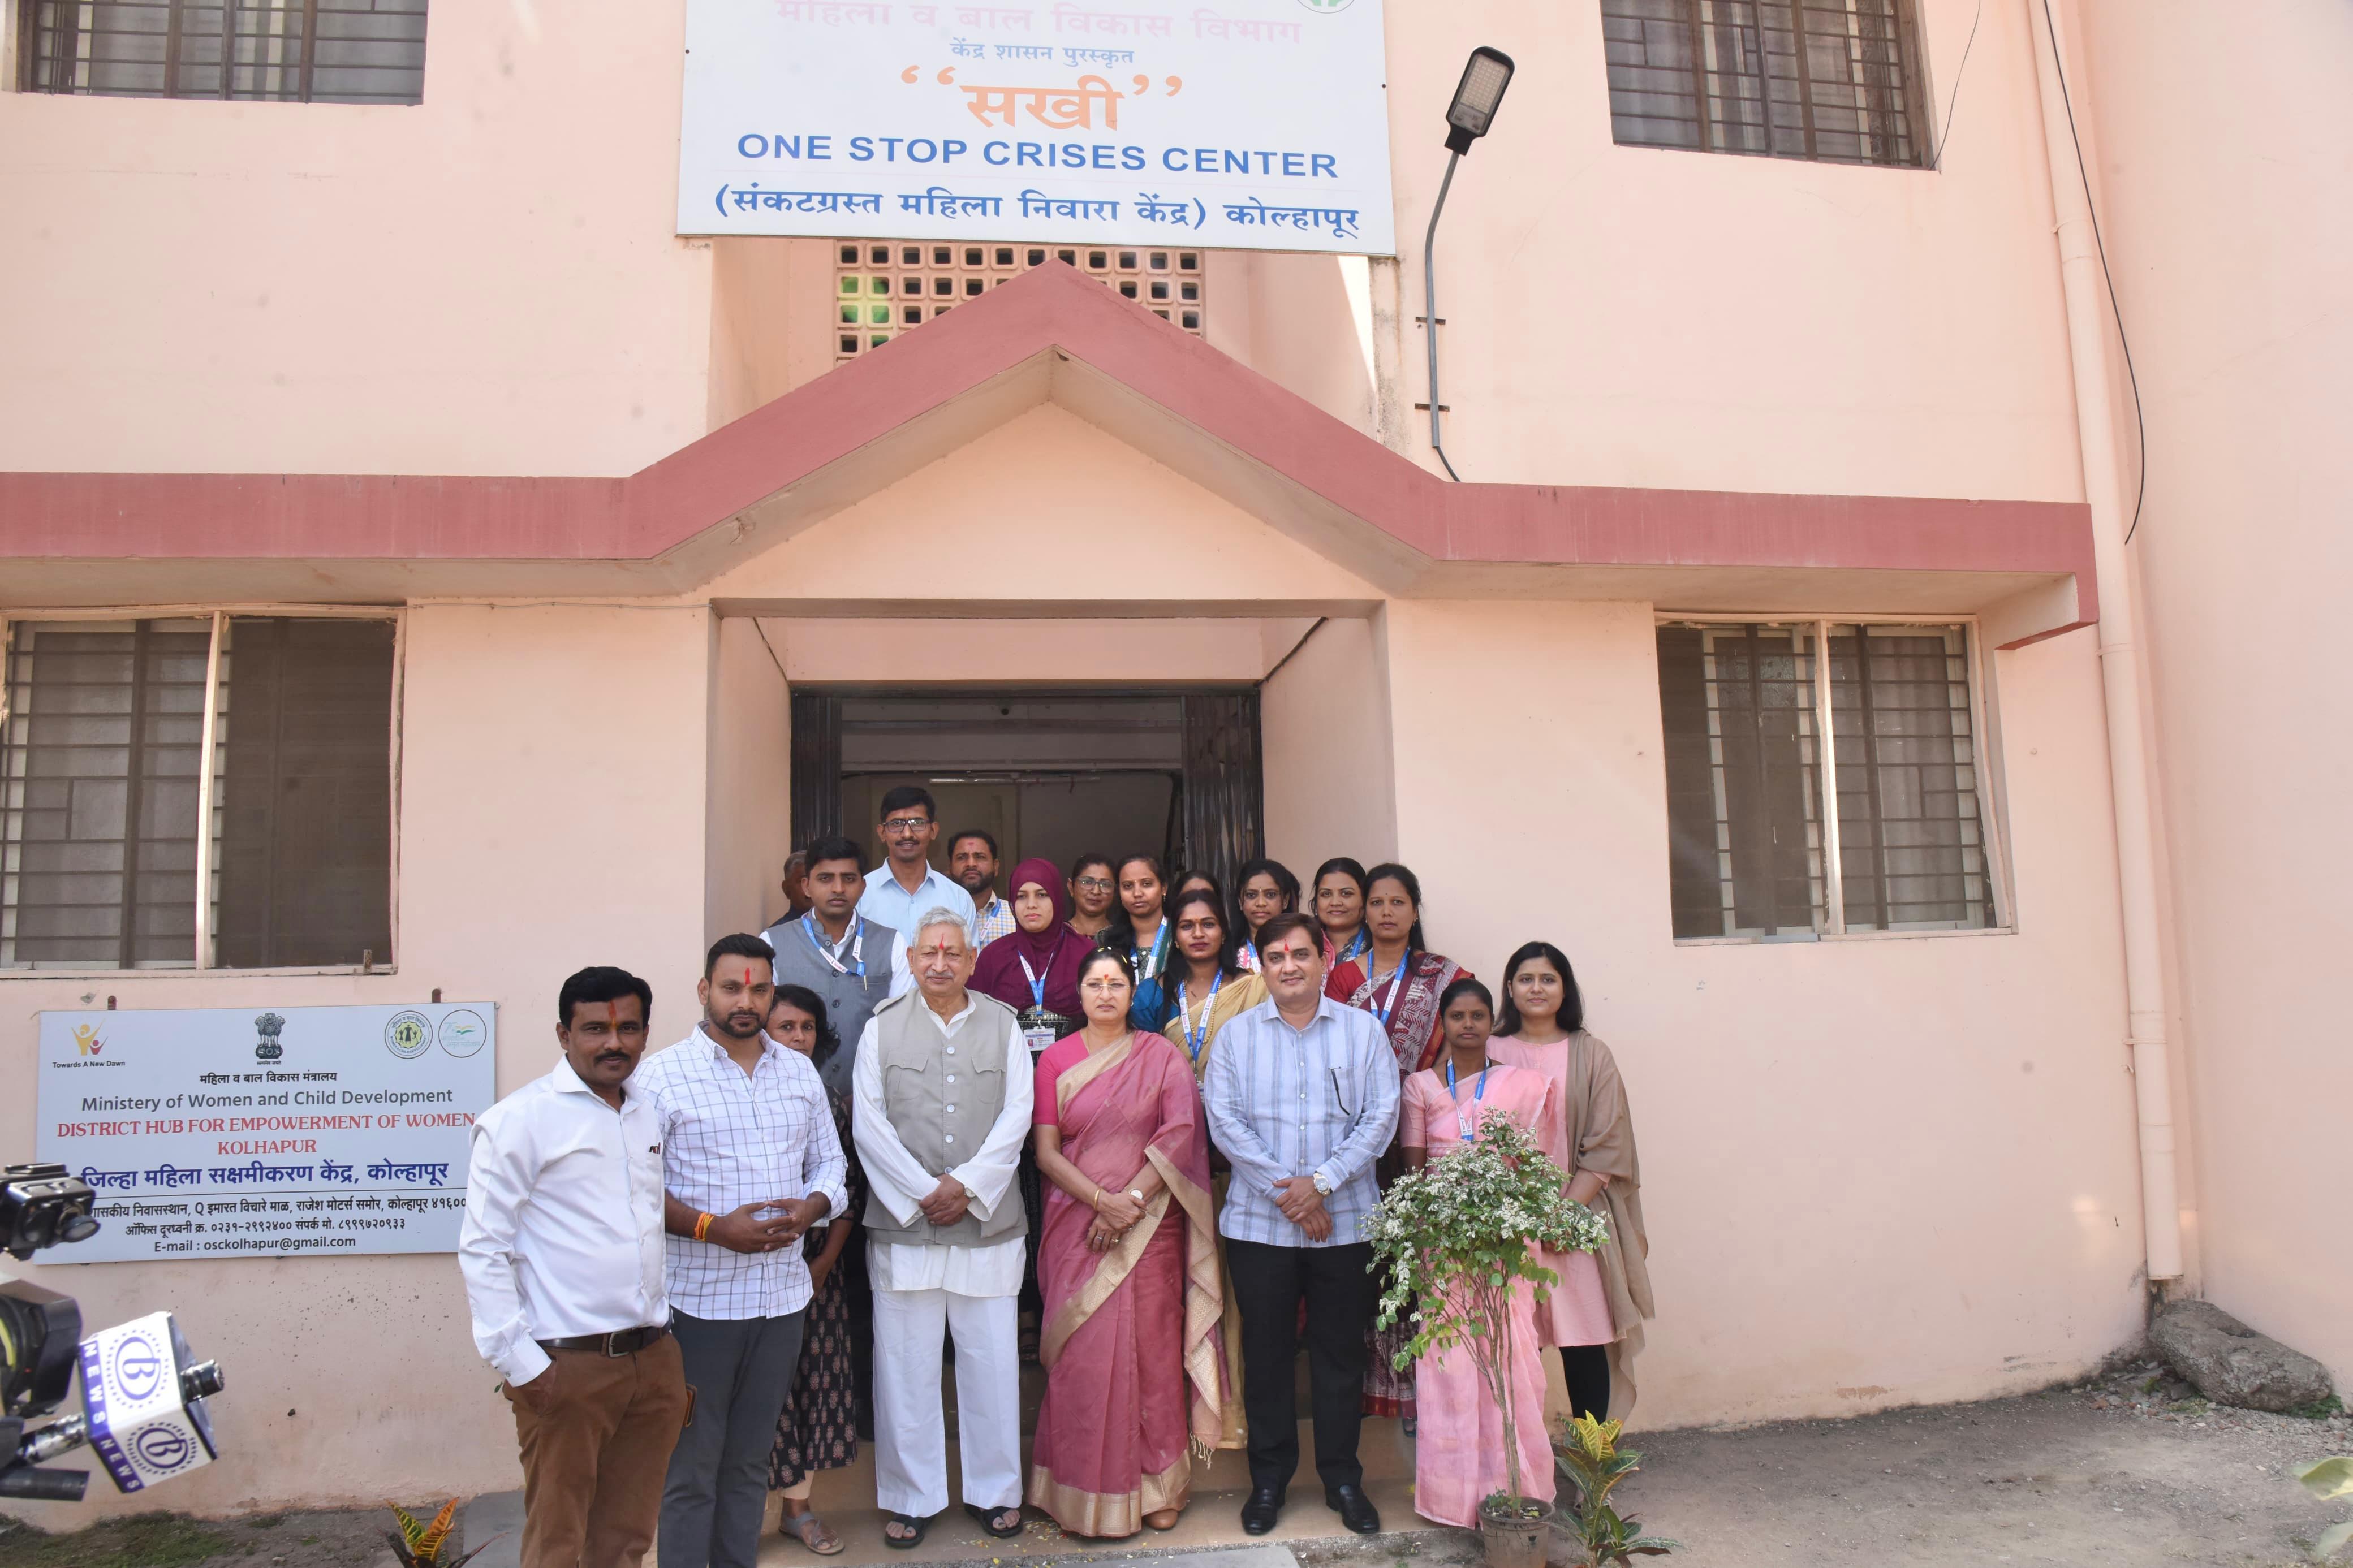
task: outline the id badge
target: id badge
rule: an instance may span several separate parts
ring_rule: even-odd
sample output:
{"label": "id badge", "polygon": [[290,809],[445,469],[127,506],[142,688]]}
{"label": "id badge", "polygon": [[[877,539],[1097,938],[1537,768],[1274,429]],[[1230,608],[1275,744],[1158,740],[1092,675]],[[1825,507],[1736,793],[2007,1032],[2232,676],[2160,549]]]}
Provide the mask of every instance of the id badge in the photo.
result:
{"label": "id badge", "polygon": [[1041,1054],[1056,1042],[1056,1036],[1050,1028],[1033,1027],[1024,1030],[1024,1037],[1033,1058]]}

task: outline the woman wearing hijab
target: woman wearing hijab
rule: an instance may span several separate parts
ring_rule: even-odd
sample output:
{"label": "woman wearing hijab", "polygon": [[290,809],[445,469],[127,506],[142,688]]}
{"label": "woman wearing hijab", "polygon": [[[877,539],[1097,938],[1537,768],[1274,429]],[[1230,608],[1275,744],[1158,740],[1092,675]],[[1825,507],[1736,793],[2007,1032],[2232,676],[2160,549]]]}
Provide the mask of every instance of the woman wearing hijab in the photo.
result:
{"label": "woman wearing hijab", "polygon": [[1642,1321],[1654,1315],[1640,1189],[1641,1178],[1628,1100],[1613,1055],[1604,1043],[1585,1031],[1581,995],[1567,957],[1553,944],[1534,941],[1515,950],[1505,965],[1504,994],[1491,1049],[1495,1061],[1538,1069],[1555,1081],[1559,1104],[1558,1142],[1546,1151],[1569,1177],[1567,1194],[1608,1218],[1609,1238],[1597,1253],[1543,1254],[1542,1261],[1560,1280],[1538,1309],[1539,1341],[1560,1348],[1568,1395],[1575,1414],[1602,1419],[1629,1413],[1636,1394],[1630,1368],[1644,1342]]}
{"label": "woman wearing hijab", "polygon": [[[969,987],[1015,1008],[1034,1064],[1055,1042],[1077,1031],[1084,1022],[1077,983],[1082,963],[1096,944],[1067,925],[1071,910],[1059,869],[1049,859],[1032,858],[1018,863],[1008,882],[1016,930],[988,944],[978,958]],[[1034,1360],[1043,1310],[1038,1274],[1039,1227],[1034,1223],[1028,1227],[1028,1260],[1019,1300],[1021,1355]],[[1025,1142],[1017,1173],[1018,1190],[1032,1219],[1040,1213],[1043,1194],[1034,1148]]]}
{"label": "woman wearing hijab", "polygon": [[1008,883],[1016,930],[988,944],[977,960],[970,986],[1016,1009],[1034,1058],[1057,1040],[1081,1027],[1082,1016],[1077,986],[1078,967],[1093,942],[1067,925],[1071,911],[1060,871],[1049,859],[1030,858],[1017,865]]}

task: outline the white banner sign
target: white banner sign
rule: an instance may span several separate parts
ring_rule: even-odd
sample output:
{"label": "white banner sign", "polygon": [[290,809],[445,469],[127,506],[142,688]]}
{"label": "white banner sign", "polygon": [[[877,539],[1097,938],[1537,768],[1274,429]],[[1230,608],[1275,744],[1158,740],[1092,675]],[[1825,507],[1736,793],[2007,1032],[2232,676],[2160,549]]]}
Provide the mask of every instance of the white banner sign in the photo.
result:
{"label": "white banner sign", "polygon": [[1187,247],[1394,255],[1381,0],[1018,0],[1006,4],[912,4],[907,0],[688,0],[678,232]]}
{"label": "white banner sign", "polygon": [[98,1192],[99,1235],[50,1256],[72,1263],[184,1258],[454,1251],[463,1207],[470,1127],[494,1099],[495,1007],[492,1004],[40,1013],[37,1158],[60,1163]]}

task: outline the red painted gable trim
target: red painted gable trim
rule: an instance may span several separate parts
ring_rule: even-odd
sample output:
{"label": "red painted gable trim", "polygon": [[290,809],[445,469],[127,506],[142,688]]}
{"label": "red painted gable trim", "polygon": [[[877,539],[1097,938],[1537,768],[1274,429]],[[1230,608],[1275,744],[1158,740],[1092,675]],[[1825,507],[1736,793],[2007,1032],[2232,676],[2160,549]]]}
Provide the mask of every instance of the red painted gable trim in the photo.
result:
{"label": "red painted gable trim", "polygon": [[2082,504],[1448,483],[1079,273],[1056,264],[1035,270],[623,479],[0,473],[0,558],[319,559],[649,561],[1051,348],[1068,353],[1215,439],[1436,562],[1775,567],[2074,574],[2088,618],[2093,584],[2088,511]]}

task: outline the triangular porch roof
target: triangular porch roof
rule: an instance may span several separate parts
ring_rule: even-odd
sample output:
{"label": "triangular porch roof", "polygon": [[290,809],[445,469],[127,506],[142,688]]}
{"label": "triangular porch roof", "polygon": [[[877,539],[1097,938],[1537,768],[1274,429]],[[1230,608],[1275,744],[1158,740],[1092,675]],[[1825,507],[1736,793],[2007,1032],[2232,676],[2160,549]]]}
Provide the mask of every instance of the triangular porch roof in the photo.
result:
{"label": "triangular porch roof", "polygon": [[2066,503],[1447,482],[1187,333],[1059,263],[1039,268],[783,396],[627,478],[0,473],[0,545],[13,605],[411,599],[453,594],[691,594],[752,552],[819,521],[1049,399],[1398,596],[1646,599],[1669,608],[1986,614],[1995,641],[2012,645],[2092,622],[2096,612],[2087,507]]}

